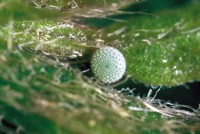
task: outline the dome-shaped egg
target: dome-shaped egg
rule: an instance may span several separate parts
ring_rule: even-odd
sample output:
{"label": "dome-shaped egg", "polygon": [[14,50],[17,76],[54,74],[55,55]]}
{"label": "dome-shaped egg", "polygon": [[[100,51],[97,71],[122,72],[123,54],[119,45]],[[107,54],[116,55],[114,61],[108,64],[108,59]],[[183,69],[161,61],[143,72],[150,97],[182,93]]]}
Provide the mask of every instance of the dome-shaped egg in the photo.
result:
{"label": "dome-shaped egg", "polygon": [[121,79],[123,76],[125,72],[126,66],[126,62],[124,58],[124,57],[121,52],[120,52],[116,49],[112,47],[105,47],[96,51],[93,56],[91,62],[91,68],[94,75],[103,82],[106,83],[113,83]]}

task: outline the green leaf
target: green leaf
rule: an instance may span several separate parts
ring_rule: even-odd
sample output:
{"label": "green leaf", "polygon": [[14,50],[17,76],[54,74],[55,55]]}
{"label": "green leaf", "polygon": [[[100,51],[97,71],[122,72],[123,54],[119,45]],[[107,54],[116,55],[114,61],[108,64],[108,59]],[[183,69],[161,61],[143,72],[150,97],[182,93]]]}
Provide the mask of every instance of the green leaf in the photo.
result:
{"label": "green leaf", "polygon": [[119,40],[123,46],[120,49],[126,58],[127,62],[127,75],[131,75],[132,79],[149,85],[153,85],[157,86],[161,85],[166,86],[173,86],[200,79],[200,72],[198,71],[200,67],[200,45],[199,26],[200,22],[198,18],[200,17],[200,4],[199,2],[192,5],[186,6],[179,8],[171,10],[165,10],[158,13],[152,14],[152,16],[147,15],[137,16],[131,18],[127,20],[127,22],[115,24],[111,26],[106,30],[105,39],[111,42],[114,40]]}
{"label": "green leaf", "polygon": [[[84,56],[83,53],[90,56],[93,51],[91,47],[93,46],[94,42],[91,38],[91,35],[95,32],[92,30],[88,30],[88,31],[76,28],[72,25],[61,22],[60,23],[50,20],[39,20],[37,21],[15,21],[13,25],[13,31],[10,35],[12,36],[12,40],[15,45],[16,46],[21,48],[25,48],[24,47],[38,51],[43,51],[52,55],[57,56],[63,59],[67,58],[74,59],[78,57],[82,57],[82,55],[88,60],[89,56]],[[0,37],[6,41],[9,36],[8,28],[3,26],[0,26]]]}
{"label": "green leaf", "polygon": [[[3,109],[2,113],[1,111],[1,116],[3,116],[3,122],[7,122],[6,124],[10,123],[9,124],[9,125],[4,126],[4,132],[16,133],[17,132],[21,134],[24,134],[28,130],[30,134],[40,133],[47,134],[52,134],[59,133],[58,129],[60,128],[55,124],[55,123],[48,119],[38,114],[30,113],[23,113],[26,111],[19,110],[5,103],[0,101],[1,109]],[[2,126],[0,130],[2,131]]]}
{"label": "green leaf", "polygon": [[1,0],[0,3],[0,19],[1,25],[3,22],[3,24],[7,23],[10,19],[19,20],[32,20],[39,19],[50,18],[54,18],[54,19],[58,17],[63,16],[63,14],[58,12],[45,10],[46,9],[38,9],[31,5],[29,2],[21,0]]}

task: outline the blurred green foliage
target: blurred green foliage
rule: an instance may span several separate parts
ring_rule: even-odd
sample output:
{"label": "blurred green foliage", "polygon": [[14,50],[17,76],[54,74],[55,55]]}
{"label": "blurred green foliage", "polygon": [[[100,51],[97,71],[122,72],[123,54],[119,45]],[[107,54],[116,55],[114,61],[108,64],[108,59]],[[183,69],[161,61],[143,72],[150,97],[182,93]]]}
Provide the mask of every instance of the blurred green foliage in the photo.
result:
{"label": "blurred green foliage", "polygon": [[56,18],[63,15],[64,14],[53,11],[46,11],[48,10],[33,8],[35,7],[31,6],[29,1],[15,0],[1,0],[0,3],[0,20],[1,24],[5,24],[9,22],[8,21],[13,19],[16,20],[31,20],[35,19],[35,20],[47,18]]}

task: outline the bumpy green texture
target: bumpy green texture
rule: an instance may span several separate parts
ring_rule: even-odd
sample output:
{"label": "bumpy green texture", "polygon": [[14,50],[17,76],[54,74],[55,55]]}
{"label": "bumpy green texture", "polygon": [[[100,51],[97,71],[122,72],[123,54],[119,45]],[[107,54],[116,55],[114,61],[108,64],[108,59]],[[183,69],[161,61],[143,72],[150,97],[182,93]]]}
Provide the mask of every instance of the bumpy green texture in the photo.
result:
{"label": "bumpy green texture", "polygon": [[[144,32],[142,36],[135,37],[133,31],[139,28],[141,31],[141,23],[145,25],[149,24],[149,28],[153,28],[154,25],[158,31],[158,23],[160,23],[160,29],[169,30],[168,28],[177,21],[170,20],[164,22],[159,19],[149,17],[151,21],[148,22],[146,16],[138,19],[137,25],[130,24],[129,31],[124,37],[125,39],[115,38],[108,38],[103,41],[102,33],[103,29],[93,29],[85,25],[80,25],[69,20],[61,20],[54,16],[48,10],[39,9],[35,4],[30,5],[29,0],[26,1],[28,5],[21,8],[25,1],[17,0],[13,5],[12,0],[0,0],[0,18],[4,23],[0,23],[0,133],[39,134],[167,134],[200,133],[200,111],[186,106],[168,103],[164,103],[160,100],[154,99],[150,93],[147,97],[142,98],[134,96],[131,89],[123,89],[116,91],[112,86],[96,82],[90,74],[85,74],[89,68],[88,63],[94,50],[100,46],[104,46],[111,42],[109,45],[119,48],[125,55],[129,65],[127,75],[132,74],[131,65],[135,65],[133,55],[139,54],[139,45],[141,45],[141,51],[152,46],[151,51],[156,52],[151,54],[163,54],[159,51],[165,49],[157,42],[150,41],[158,45],[150,45],[140,44],[140,40],[151,37],[155,39],[158,33]],[[163,40],[169,41],[173,39],[178,43],[186,40],[185,35],[180,36],[179,31],[173,27],[174,31],[159,40],[161,44]],[[176,10],[173,11],[175,20],[180,16],[185,12],[192,11],[198,14],[198,4],[196,3],[190,7]],[[175,49],[177,56],[184,55],[181,51],[190,50],[195,54],[199,52],[197,45],[195,50],[193,46],[185,48],[188,44],[186,43],[183,47],[176,45],[173,47],[180,48],[180,52]],[[188,41],[194,44],[198,42],[198,38],[194,38],[199,35],[192,31],[187,31]],[[190,20],[183,20],[182,24],[186,24],[183,31],[189,30],[198,26],[196,23],[191,23]],[[62,1],[58,4],[56,0],[42,1],[54,5],[62,6]],[[120,25],[114,24],[114,31],[116,31],[115,25],[123,31],[124,23]],[[42,16],[49,20],[43,20],[37,11],[41,11]],[[88,3],[89,9],[92,9],[93,5]],[[22,13],[21,17],[17,18],[18,12]],[[64,12],[70,16],[75,15],[68,12]],[[120,92],[127,91],[129,96]],[[8,10],[12,14],[3,14]],[[185,17],[192,19],[189,13]],[[180,109],[180,106],[191,111],[184,110]],[[102,0],[95,0],[95,2],[105,2]],[[124,42],[119,44],[117,39]],[[118,30],[115,34],[122,33]],[[192,62],[195,58],[191,55]],[[156,56],[153,57],[157,63]],[[172,11],[165,11],[168,14]],[[55,8],[49,9],[57,11]],[[198,18],[194,18],[198,23]],[[172,38],[172,34],[177,35]],[[128,46],[133,42],[133,46]],[[131,50],[134,54],[129,54]],[[156,77],[151,77],[152,81]],[[32,5],[37,7],[36,10]],[[143,19],[147,22],[144,24]],[[137,80],[135,76],[132,78]],[[134,44],[132,39],[135,39]],[[134,51],[134,46],[137,51]],[[139,65],[142,65],[140,60]],[[143,78],[147,77],[146,74]]]}
{"label": "bumpy green texture", "polygon": [[[42,51],[43,51],[50,54],[51,55],[55,55],[64,59],[65,58],[74,58],[82,56],[82,53],[85,53],[87,47],[86,48],[86,43],[89,41],[88,36],[93,32],[88,30],[86,35],[83,31],[76,29],[73,28],[73,25],[67,24],[64,22],[57,22],[49,20],[42,20],[37,21],[17,21],[13,22],[13,28],[12,30],[13,34],[9,34],[7,25],[0,26],[1,31],[0,32],[0,37],[6,39],[10,36],[12,37],[13,43],[17,46],[21,48],[30,48],[37,51],[37,50]],[[87,46],[90,46],[88,42]]]}
{"label": "bumpy green texture", "polygon": [[[125,57],[127,61],[127,74],[132,76],[130,77],[137,81],[144,83],[148,85],[153,85],[157,86],[161,85],[168,86],[173,86],[200,79],[200,33],[199,27],[200,21],[198,18],[200,17],[200,3],[198,2],[192,5],[170,10],[166,10],[155,13],[151,15],[139,15],[128,19],[127,22],[115,24],[111,26],[108,36],[107,40],[119,40],[122,46],[120,48]],[[114,33],[113,29],[117,30]],[[119,26],[123,25],[123,27]]]}

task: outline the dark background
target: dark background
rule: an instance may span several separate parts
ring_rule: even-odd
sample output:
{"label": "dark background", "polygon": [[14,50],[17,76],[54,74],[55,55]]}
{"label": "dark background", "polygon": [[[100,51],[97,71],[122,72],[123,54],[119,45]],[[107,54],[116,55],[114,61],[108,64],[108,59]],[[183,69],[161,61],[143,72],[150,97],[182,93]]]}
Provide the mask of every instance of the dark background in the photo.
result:
{"label": "dark background", "polygon": [[[200,101],[200,82],[187,83],[182,85],[171,87],[153,87],[145,85],[141,83],[135,82],[130,79],[122,85],[121,85],[115,88],[118,90],[120,90],[123,88],[128,88],[133,90],[134,96],[146,97],[150,89],[152,89],[153,93],[152,93],[151,97],[153,97],[158,89],[161,88],[157,95],[155,99],[160,99],[169,102],[181,104],[191,106],[196,109],[199,107]],[[123,92],[126,94],[129,92]]]}

